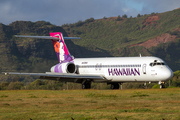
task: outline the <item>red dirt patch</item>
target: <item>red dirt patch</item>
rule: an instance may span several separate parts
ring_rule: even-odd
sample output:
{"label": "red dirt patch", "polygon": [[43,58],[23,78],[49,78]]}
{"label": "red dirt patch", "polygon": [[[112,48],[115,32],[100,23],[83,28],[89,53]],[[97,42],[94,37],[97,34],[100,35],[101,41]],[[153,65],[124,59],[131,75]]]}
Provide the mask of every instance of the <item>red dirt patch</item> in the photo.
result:
{"label": "red dirt patch", "polygon": [[109,17],[111,18],[107,18],[110,20],[115,20],[119,17]]}
{"label": "red dirt patch", "polygon": [[153,23],[157,23],[155,21],[159,20],[159,18],[160,20],[159,15],[152,15],[154,16],[150,16],[142,23],[146,25],[146,26],[152,24]]}
{"label": "red dirt patch", "polygon": [[180,32],[180,28],[178,28],[180,27],[176,28],[172,31],[176,31]]}
{"label": "red dirt patch", "polygon": [[175,35],[171,35],[167,33],[164,33],[166,34],[162,34],[161,36],[158,36],[149,40],[145,42],[132,45],[128,46],[130,47],[135,46],[143,46],[148,49],[149,48],[153,46],[156,46],[161,43],[165,43],[170,41],[174,41],[175,42],[176,35],[175,37]]}

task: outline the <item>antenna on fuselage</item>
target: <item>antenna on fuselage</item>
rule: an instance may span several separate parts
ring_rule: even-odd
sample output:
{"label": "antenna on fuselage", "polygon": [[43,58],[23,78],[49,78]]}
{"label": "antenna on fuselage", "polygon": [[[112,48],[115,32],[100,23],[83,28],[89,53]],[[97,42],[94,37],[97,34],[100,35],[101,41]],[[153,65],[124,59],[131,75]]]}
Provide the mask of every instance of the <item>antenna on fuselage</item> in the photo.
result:
{"label": "antenna on fuselage", "polygon": [[141,58],[141,53],[139,55]]}

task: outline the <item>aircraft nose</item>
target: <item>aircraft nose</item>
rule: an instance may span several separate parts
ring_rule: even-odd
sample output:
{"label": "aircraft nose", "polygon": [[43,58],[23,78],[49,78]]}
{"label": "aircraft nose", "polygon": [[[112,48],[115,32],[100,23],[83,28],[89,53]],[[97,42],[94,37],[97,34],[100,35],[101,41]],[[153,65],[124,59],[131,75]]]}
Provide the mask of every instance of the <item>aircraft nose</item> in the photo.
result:
{"label": "aircraft nose", "polygon": [[173,76],[173,72],[169,67],[163,74],[163,78],[166,80],[170,80]]}

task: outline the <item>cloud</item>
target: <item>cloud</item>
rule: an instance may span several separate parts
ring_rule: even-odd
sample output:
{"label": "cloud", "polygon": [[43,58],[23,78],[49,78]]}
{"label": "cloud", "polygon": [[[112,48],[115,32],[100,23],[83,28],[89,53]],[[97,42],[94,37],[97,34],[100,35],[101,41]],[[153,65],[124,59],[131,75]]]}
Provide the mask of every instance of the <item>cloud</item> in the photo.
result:
{"label": "cloud", "polygon": [[178,0],[171,0],[173,1],[169,0],[132,0],[135,1],[138,3],[139,3],[143,4],[142,9],[140,12],[142,14],[149,14],[153,12],[158,13],[156,12],[160,13],[173,10],[179,8],[180,6],[180,1]]}
{"label": "cloud", "polygon": [[32,1],[28,0],[17,0],[19,1],[11,0],[1,0],[0,3],[0,22],[4,24],[9,24],[12,22],[19,20],[31,21],[35,22],[36,21],[43,20],[51,22],[51,23],[56,25],[60,25],[68,23],[74,23],[79,21],[80,20],[85,20],[92,17],[96,19],[99,19],[105,17],[103,16],[110,17],[121,15],[121,16],[125,14],[129,16],[137,16],[137,14],[149,14],[153,12],[159,12],[159,13],[172,10],[178,8],[180,5],[180,1],[178,0],[168,1],[170,0],[114,0],[45,0],[47,1],[41,0]]}

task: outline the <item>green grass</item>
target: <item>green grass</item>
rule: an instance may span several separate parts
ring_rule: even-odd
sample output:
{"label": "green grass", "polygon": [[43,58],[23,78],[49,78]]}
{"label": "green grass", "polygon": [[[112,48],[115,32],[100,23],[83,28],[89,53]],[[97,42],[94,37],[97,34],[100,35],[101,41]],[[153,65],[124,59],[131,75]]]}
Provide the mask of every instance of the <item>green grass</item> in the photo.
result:
{"label": "green grass", "polygon": [[[76,120],[115,120],[116,117],[118,120],[139,119],[144,119],[148,120],[155,119],[160,120],[165,119],[180,119],[180,105],[180,88],[169,88],[167,89],[150,89],[116,90],[60,90],[56,91],[44,90],[34,90],[4,91],[0,91],[0,96],[5,95],[9,97],[0,97],[0,119],[5,120],[19,120],[17,119],[29,120],[30,118],[34,120],[71,120],[72,118]],[[35,96],[37,97],[30,97]]]}
{"label": "green grass", "polygon": [[0,98],[2,98],[9,97],[7,95],[1,95]]}
{"label": "green grass", "polygon": [[100,94],[92,93],[88,93],[88,94],[84,96],[88,97],[99,98],[116,98],[118,96],[114,95],[110,95]]}
{"label": "green grass", "polygon": [[150,95],[146,94],[140,92],[136,92],[130,97],[143,97],[148,96]]}

